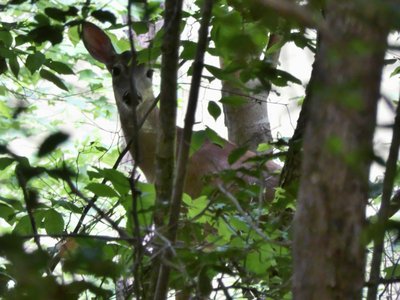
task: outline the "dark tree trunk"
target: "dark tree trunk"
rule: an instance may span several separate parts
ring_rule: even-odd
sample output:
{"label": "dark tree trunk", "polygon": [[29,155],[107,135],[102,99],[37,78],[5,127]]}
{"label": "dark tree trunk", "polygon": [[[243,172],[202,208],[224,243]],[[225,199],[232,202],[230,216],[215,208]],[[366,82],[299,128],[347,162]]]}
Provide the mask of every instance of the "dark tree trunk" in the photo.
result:
{"label": "dark tree trunk", "polygon": [[368,196],[368,175],[373,152],[372,141],[376,120],[376,110],[379,93],[380,79],[386,43],[387,32],[378,28],[376,21],[363,16],[355,4],[348,1],[326,1],[326,20],[329,31],[321,33],[320,54],[318,58],[315,83],[312,88],[310,114],[304,137],[304,152],[296,215],[294,221],[294,266],[293,287],[294,299],[360,299],[364,280],[364,248],[362,237],[365,221],[365,212]]}

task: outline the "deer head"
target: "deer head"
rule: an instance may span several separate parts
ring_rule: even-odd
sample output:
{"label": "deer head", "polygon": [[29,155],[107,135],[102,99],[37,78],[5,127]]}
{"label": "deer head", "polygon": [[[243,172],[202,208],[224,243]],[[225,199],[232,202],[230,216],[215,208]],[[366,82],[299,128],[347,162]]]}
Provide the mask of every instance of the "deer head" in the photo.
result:
{"label": "deer head", "polygon": [[136,52],[127,51],[119,54],[115,51],[110,39],[101,28],[91,23],[85,21],[82,26],[82,39],[86,48],[93,58],[105,65],[111,74],[114,93],[122,129],[127,143],[132,140],[134,132],[134,122],[135,114],[139,124],[146,117],[138,136],[140,155],[140,159],[139,166],[142,170],[149,181],[153,181],[153,156],[155,149],[155,141],[158,119],[158,114],[156,109],[147,115],[149,111],[155,100],[152,87],[152,80],[153,70],[146,65],[138,63]]}

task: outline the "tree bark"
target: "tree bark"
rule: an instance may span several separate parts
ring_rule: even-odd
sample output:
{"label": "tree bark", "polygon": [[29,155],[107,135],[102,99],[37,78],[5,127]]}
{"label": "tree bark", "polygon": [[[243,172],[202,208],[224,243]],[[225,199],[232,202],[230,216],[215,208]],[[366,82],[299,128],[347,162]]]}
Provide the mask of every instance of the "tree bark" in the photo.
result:
{"label": "tree bark", "polygon": [[[158,236],[164,236],[167,229],[163,227],[165,216],[171,201],[173,188],[173,178],[175,166],[176,125],[177,95],[177,79],[180,36],[180,26],[183,0],[167,0],[165,3],[164,34],[162,46],[161,82],[160,105],[160,121],[158,129],[156,156],[156,178],[155,182],[156,192],[156,202],[154,216],[154,221]],[[151,286],[151,299],[167,299],[168,285],[169,268],[164,269],[160,257],[157,257],[154,264]],[[164,250],[160,253],[164,257]],[[167,245],[167,251],[169,251],[169,245]]]}
{"label": "tree bark", "polygon": [[353,1],[326,1],[326,22],[331,31],[321,35],[320,56],[321,60],[316,71],[316,82],[312,89],[310,114],[304,137],[304,152],[297,208],[294,221],[294,237],[293,248],[294,264],[293,287],[294,299],[360,299],[364,280],[364,248],[362,237],[365,221],[365,212],[368,196],[368,179],[370,163],[373,156],[372,141],[376,120],[376,111],[379,94],[380,79],[386,43],[387,31],[379,28],[374,20],[364,17]]}

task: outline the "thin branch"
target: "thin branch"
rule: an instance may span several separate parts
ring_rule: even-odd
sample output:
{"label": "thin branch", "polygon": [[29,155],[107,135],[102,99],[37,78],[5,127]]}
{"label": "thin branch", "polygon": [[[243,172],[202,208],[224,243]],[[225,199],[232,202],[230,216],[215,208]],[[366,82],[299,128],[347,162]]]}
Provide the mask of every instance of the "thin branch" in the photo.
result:
{"label": "thin branch", "polygon": [[[92,197],[91,202],[85,207],[79,220],[74,230],[73,229],[73,233],[78,233],[83,224],[83,222],[85,218],[91,207],[92,207],[90,203],[94,202],[93,203],[97,201],[98,197],[97,195],[96,195]],[[116,170],[120,164],[122,160],[129,151],[132,145],[133,141],[134,140],[130,140],[124,148],[119,155],[117,159],[112,167],[112,169]],[[151,112],[156,106],[159,101],[159,96],[155,98],[155,99],[144,115],[143,119],[139,121],[138,127],[139,131],[142,127],[148,116]],[[105,178],[101,181],[101,184],[106,184],[109,180]]]}
{"label": "thin branch", "polygon": [[[38,237],[51,238],[63,238],[61,239],[69,238],[96,239],[106,241],[126,241],[130,243],[131,243],[135,240],[134,239],[130,237],[116,237],[104,235],[96,235],[80,234],[67,233],[63,234],[39,234],[35,235]],[[22,235],[18,237],[20,237],[24,239],[29,239],[35,237],[32,235]]]}
{"label": "thin branch", "polygon": [[374,282],[369,282],[371,281],[365,282],[364,286],[371,288],[371,287],[376,285],[377,284],[385,284],[385,285],[389,284],[400,283],[400,277],[394,277],[390,278],[378,278],[378,280]]}
{"label": "thin branch", "polygon": [[386,165],[386,171],[383,183],[383,189],[380,210],[379,208],[377,222],[374,226],[377,228],[376,235],[374,239],[373,255],[371,265],[369,282],[371,283],[368,290],[367,300],[375,300],[377,296],[377,291],[384,245],[384,241],[385,225],[390,215],[391,205],[391,199],[397,167],[398,153],[400,145],[400,104],[398,104],[393,129],[392,140]]}
{"label": "thin branch", "polygon": [[[214,0],[205,0],[203,7],[201,24],[200,25],[198,42],[195,59],[193,63],[193,73],[189,95],[188,106],[185,118],[185,126],[179,144],[176,175],[173,183],[172,198],[170,206],[167,236],[172,244],[175,242],[177,233],[180,210],[188,162],[192,133],[192,129],[194,124],[202,73],[204,64],[204,57],[208,42],[208,34],[213,4]],[[158,281],[158,287],[161,282],[161,290],[157,289],[157,297],[165,297],[168,289],[168,284],[170,269],[169,264],[162,264]],[[168,261],[173,257],[170,251],[165,252],[164,260]]]}
{"label": "thin branch", "polygon": [[[88,203],[85,207],[76,226],[73,231],[74,234],[76,234],[80,231],[83,224],[83,222],[89,211],[93,206],[93,204],[97,201],[98,197],[99,196],[95,195],[88,201]],[[131,142],[130,141],[119,155],[117,159],[112,168],[112,169],[116,170],[121,162],[123,158],[128,152],[130,148],[131,144]],[[107,180],[109,179],[105,178],[101,181],[101,184],[105,184],[109,181]]]}
{"label": "thin branch", "polygon": [[283,242],[272,240],[267,236],[265,234],[255,223],[252,218],[249,214],[245,212],[238,201],[232,193],[231,193],[220,184],[216,185],[220,191],[221,192],[234,204],[237,210],[243,217],[246,221],[249,226],[262,238],[267,242],[281,247],[287,247],[291,246],[291,242]]}
{"label": "thin branch", "polygon": [[[35,193],[35,191],[29,190],[26,185],[26,183],[22,183],[20,179],[20,185],[20,186],[23,192],[24,199],[26,207],[32,230],[33,234],[33,239],[39,250],[43,250],[41,245],[36,223],[33,213],[32,204],[32,199],[30,198],[34,197],[33,193]],[[19,177],[18,175],[18,179],[20,176],[24,176],[21,173]],[[24,179],[21,180],[24,181]]]}
{"label": "thin branch", "polygon": [[64,178],[64,179],[73,193],[86,202],[92,205],[92,207],[100,216],[102,218],[117,232],[121,238],[130,239],[132,239],[131,238],[127,232],[121,228],[105,213],[90,199],[86,198],[75,186],[69,177]]}

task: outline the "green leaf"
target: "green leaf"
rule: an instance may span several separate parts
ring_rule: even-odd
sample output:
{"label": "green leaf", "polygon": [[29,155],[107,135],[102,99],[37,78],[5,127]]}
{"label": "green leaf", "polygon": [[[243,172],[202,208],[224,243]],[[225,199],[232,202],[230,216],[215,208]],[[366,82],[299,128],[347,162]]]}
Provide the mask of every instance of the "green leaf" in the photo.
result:
{"label": "green leaf", "polygon": [[228,80],[229,78],[229,76],[221,69],[214,66],[208,65],[204,65],[205,68],[215,77],[222,80]]}
{"label": "green leaf", "polygon": [[68,89],[62,80],[54,74],[48,70],[42,69],[40,72],[40,76],[44,79],[45,79],[51,82],[61,89],[68,91]]}
{"label": "green leaf", "polygon": [[272,247],[268,244],[264,244],[260,247],[259,251],[253,251],[248,254],[246,258],[246,266],[249,271],[259,275],[265,274],[271,266],[275,266],[277,264],[276,263],[273,257],[274,257],[274,252]]}
{"label": "green leaf", "polygon": [[84,188],[92,192],[96,195],[100,197],[117,197],[119,196],[116,191],[109,186],[99,183],[90,183]]}
{"label": "green leaf", "polygon": [[7,65],[6,60],[5,58],[0,56],[0,75],[6,72],[8,68]]}
{"label": "green leaf", "polygon": [[68,31],[68,36],[72,44],[75,46],[80,42],[80,36],[79,38],[78,27],[76,26],[72,26],[74,27],[70,27]]}
{"label": "green leaf", "polygon": [[101,169],[103,170],[98,169],[99,173],[104,175],[104,178],[110,180],[114,187],[121,195],[126,194],[130,191],[130,186],[128,178],[122,173],[120,171],[113,169]]}
{"label": "green leaf", "polygon": [[71,6],[70,6],[68,10],[66,11],[57,8],[51,7],[45,8],[44,12],[45,12],[46,15],[53,19],[63,22],[65,22],[67,16],[76,16],[78,11],[75,7]]}
{"label": "green leaf", "polygon": [[384,271],[386,280],[387,279],[394,278],[398,278],[400,275],[400,269],[399,265],[396,264],[385,268]]}
{"label": "green leaf", "polygon": [[18,76],[20,69],[19,62],[18,64],[17,58],[15,55],[14,57],[10,57],[9,60],[9,65],[12,72],[17,79],[18,77]]}
{"label": "green leaf", "polygon": [[38,24],[36,27],[48,26],[50,24],[50,20],[45,14],[38,12],[40,13],[35,14],[34,18],[35,20]]}
{"label": "green leaf", "polygon": [[62,215],[56,211],[52,209],[48,209],[50,210],[47,210],[44,216],[44,227],[48,235],[49,234],[62,233],[64,229],[64,221]]}
{"label": "green leaf", "polygon": [[[202,213],[209,204],[209,200],[206,196],[202,196],[198,198],[192,200],[190,197],[187,196],[183,198],[183,200],[188,206],[188,212],[187,214],[189,218],[193,218],[198,217],[199,214]],[[199,222],[203,222],[204,221],[200,219],[196,220]]]}
{"label": "green leaf", "polygon": [[2,42],[5,48],[10,48],[12,44],[13,40],[12,36],[10,32],[5,30],[0,30],[0,46]]}
{"label": "green leaf", "polygon": [[36,52],[36,53],[28,55],[27,59],[25,64],[31,73],[32,74],[38,70],[40,69],[40,68],[43,64],[45,60],[45,55],[39,52]]}
{"label": "green leaf", "polygon": [[216,132],[211,129],[207,127],[205,131],[206,135],[211,142],[221,147],[225,147],[224,146],[226,142],[224,139],[219,136]]}
{"label": "green leaf", "polygon": [[195,42],[189,41],[182,41],[181,43],[183,47],[183,50],[180,56],[182,59],[187,60],[193,60],[195,57],[196,53],[197,45]]}
{"label": "green leaf", "polygon": [[69,75],[74,74],[74,71],[66,64],[62,62],[50,60],[45,61],[45,65],[59,74],[65,74]]}
{"label": "green leaf", "polygon": [[0,203],[0,218],[4,219],[5,221],[9,221],[10,217],[14,215],[15,212],[13,208],[10,206],[3,203]]}
{"label": "green leaf", "polygon": [[195,152],[199,150],[203,144],[207,136],[206,137],[206,132],[203,130],[199,130],[201,131],[197,131],[193,132],[191,141],[190,150],[190,156],[192,156]]}
{"label": "green leaf", "polygon": [[53,46],[62,42],[63,38],[63,31],[64,27],[62,26],[56,25],[50,26],[52,25],[45,25],[34,29],[28,33],[28,37],[33,41],[40,44],[46,41],[50,41]]}
{"label": "green leaf", "polygon": [[303,83],[299,79],[289,73],[282,70],[280,70],[276,69],[275,71],[276,73],[274,78],[271,78],[271,81],[274,85],[283,87],[287,86],[289,82],[292,82],[300,85]]}
{"label": "green leaf", "polygon": [[207,271],[207,267],[203,267],[200,272],[198,276],[198,287],[201,296],[206,297],[211,294],[212,290],[213,290],[212,281],[212,276],[209,276],[209,275]]}
{"label": "green leaf", "polygon": [[44,11],[46,15],[53,19],[63,22],[65,22],[66,18],[65,16],[65,12],[63,10],[51,7],[48,7],[47,9],[46,7]]}
{"label": "green leaf", "polygon": [[133,22],[132,25],[133,29],[136,34],[144,34],[148,32],[148,27],[146,23],[147,22]]}
{"label": "green leaf", "polygon": [[22,235],[26,235],[31,234],[33,233],[31,223],[29,218],[28,215],[24,215],[26,216],[21,217],[21,219],[19,220],[14,228],[13,232]]}
{"label": "green leaf", "polygon": [[400,73],[400,66],[396,67],[394,71],[390,74],[390,77],[392,77]]}
{"label": "green leaf", "polygon": [[11,109],[10,108],[4,101],[0,101],[0,115],[6,118],[11,119],[12,117]]}
{"label": "green leaf", "polygon": [[208,104],[208,111],[210,114],[214,119],[215,121],[221,114],[221,109],[217,103],[213,101],[210,101]]}
{"label": "green leaf", "polygon": [[263,143],[259,144],[256,151],[259,152],[264,152],[268,151],[272,149],[272,146],[270,144],[266,143]]}
{"label": "green leaf", "polygon": [[104,23],[104,22],[108,22],[114,25],[115,25],[116,21],[116,18],[113,13],[110,12],[105,10],[96,10],[91,13],[91,16],[95,18],[101,22]]}
{"label": "green leaf", "polygon": [[56,132],[56,133],[49,135],[40,146],[37,155],[38,157],[42,157],[47,154],[53,151],[62,143],[66,141],[69,137],[69,135],[65,133],[61,132]]}
{"label": "green leaf", "polygon": [[82,209],[73,203],[69,201],[61,200],[56,199],[58,200],[52,200],[52,203],[53,207],[58,206],[59,206],[71,212],[76,213],[82,213]]}
{"label": "green leaf", "polygon": [[231,152],[228,157],[228,163],[231,165],[238,161],[247,151],[248,150],[247,147],[240,147],[238,148],[237,148],[232,151]]}
{"label": "green leaf", "polygon": [[220,99],[220,102],[223,104],[234,106],[240,106],[248,103],[247,99],[243,97],[239,96],[238,96],[232,95],[234,96],[226,96]]}
{"label": "green leaf", "polygon": [[4,170],[5,169],[12,164],[15,160],[15,159],[7,157],[1,157],[0,160],[0,170]]}

